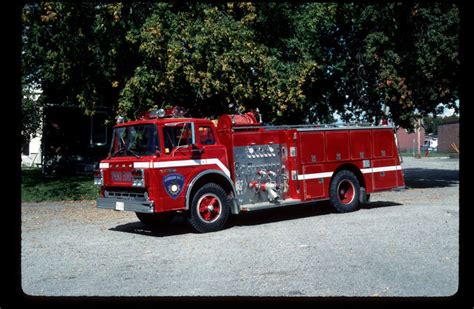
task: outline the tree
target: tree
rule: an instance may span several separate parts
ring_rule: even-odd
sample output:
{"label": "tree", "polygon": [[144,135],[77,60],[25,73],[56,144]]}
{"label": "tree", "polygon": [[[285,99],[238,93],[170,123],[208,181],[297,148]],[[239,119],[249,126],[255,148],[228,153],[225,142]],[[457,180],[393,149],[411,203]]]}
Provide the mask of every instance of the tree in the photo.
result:
{"label": "tree", "polygon": [[413,126],[414,120],[431,113],[437,114],[439,104],[457,108],[459,76],[459,13],[456,5],[443,3],[390,3],[386,4],[338,3],[200,3],[188,2],[166,3],[68,3],[45,2],[26,5],[23,11],[22,56],[24,90],[36,82],[43,91],[35,106],[25,101],[24,112],[29,114],[38,111],[36,107],[48,103],[80,106],[87,115],[102,107],[133,117],[138,113],[151,107],[177,104],[189,108],[194,116],[215,116],[228,112],[237,112],[259,107],[269,123],[327,122],[332,120],[332,114],[337,111],[346,121],[361,120],[376,122],[387,116],[406,128]]}
{"label": "tree", "polygon": [[[137,44],[142,60],[122,91],[119,103],[120,110],[130,115],[157,104],[177,104],[189,108],[194,115],[201,116],[230,111],[229,105],[234,105],[241,110],[254,106],[262,84],[267,81],[261,77],[266,71],[265,65],[268,60],[264,46],[254,43],[254,33],[245,25],[252,21],[251,13],[243,14],[238,20],[232,15],[233,7],[221,8],[204,4],[191,4],[185,8],[166,3],[159,5],[146,21],[139,32],[129,35],[128,39]],[[246,10],[251,12],[251,6]]]}
{"label": "tree", "polygon": [[138,56],[135,47],[124,39],[129,30],[140,26],[153,4],[121,4],[71,3],[44,2],[25,5],[22,14],[23,27],[22,36],[22,80],[24,92],[28,90],[34,83],[43,91],[33,107],[31,101],[24,100],[23,107],[22,135],[27,137],[32,127],[38,127],[38,122],[29,119],[37,119],[36,113],[46,104],[79,106],[85,114],[92,115],[97,108],[108,108],[115,110],[121,89],[135,68]]}
{"label": "tree", "polygon": [[457,90],[459,63],[458,55],[459,41],[459,20],[457,6],[450,4],[430,4],[392,3],[387,5],[371,5],[365,6],[357,5],[355,10],[350,10],[354,14],[361,14],[357,20],[353,17],[349,23],[355,29],[351,40],[349,35],[347,41],[350,45],[349,53],[353,53],[351,59],[358,59],[359,65],[363,68],[362,73],[355,68],[347,70],[354,80],[361,80],[360,90],[347,93],[352,109],[369,111],[368,115],[375,116],[377,121],[381,116],[382,105],[388,107],[390,117],[398,124],[408,128],[412,127],[415,119],[436,111],[436,107],[441,103],[453,107],[458,96]]}

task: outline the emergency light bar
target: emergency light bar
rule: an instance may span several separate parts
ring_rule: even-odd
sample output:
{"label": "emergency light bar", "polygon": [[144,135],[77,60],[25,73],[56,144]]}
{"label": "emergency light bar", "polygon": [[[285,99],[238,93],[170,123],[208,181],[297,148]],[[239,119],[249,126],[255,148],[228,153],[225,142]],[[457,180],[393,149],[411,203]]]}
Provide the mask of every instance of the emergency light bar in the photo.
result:
{"label": "emergency light bar", "polygon": [[148,111],[142,114],[139,118],[144,119],[166,118],[179,118],[184,117],[184,115],[187,111],[187,110],[179,106],[173,106],[175,107],[163,109],[163,108]]}

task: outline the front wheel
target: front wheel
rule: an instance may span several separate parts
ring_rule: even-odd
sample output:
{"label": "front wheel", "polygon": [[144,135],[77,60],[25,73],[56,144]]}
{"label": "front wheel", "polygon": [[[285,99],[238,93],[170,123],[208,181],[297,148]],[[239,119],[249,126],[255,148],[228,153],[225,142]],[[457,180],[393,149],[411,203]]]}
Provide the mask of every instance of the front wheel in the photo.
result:
{"label": "front wheel", "polygon": [[358,209],[360,204],[359,198],[360,196],[360,185],[358,180],[356,176],[351,172],[347,170],[342,170],[335,175],[331,182],[330,189],[330,200],[332,204],[337,211],[342,213],[354,211]]}
{"label": "front wheel", "polygon": [[193,228],[198,232],[203,233],[217,231],[223,228],[229,216],[230,212],[231,200],[221,186],[214,183],[208,183],[200,188],[193,197],[189,213],[188,221]]}

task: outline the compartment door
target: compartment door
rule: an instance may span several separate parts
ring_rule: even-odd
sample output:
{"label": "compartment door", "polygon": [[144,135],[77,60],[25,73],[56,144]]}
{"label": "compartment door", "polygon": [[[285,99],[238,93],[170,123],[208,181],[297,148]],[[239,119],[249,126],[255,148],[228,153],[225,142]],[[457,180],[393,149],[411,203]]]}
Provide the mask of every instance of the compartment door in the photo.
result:
{"label": "compartment door", "polygon": [[350,130],[351,148],[351,159],[353,160],[370,159],[372,156],[372,134],[370,130]]}
{"label": "compartment door", "polygon": [[327,150],[327,161],[329,162],[340,161],[344,161],[349,160],[349,135],[348,131],[337,131],[335,130],[333,131],[330,130],[326,132]]}
{"label": "compartment door", "polygon": [[299,153],[300,151],[301,164],[305,165],[306,164],[314,164],[326,161],[325,160],[325,155],[324,132],[300,132],[299,136],[300,146]]}
{"label": "compartment door", "polygon": [[372,161],[373,167],[372,165],[373,184],[374,190],[379,190],[388,189],[392,188],[397,187],[397,159],[377,159]]}
{"label": "compartment door", "polygon": [[394,156],[394,132],[390,129],[385,129],[381,130],[376,128],[373,132],[374,154],[373,152],[374,158],[385,158]]}
{"label": "compartment door", "polygon": [[323,198],[325,195],[325,188],[324,181],[325,173],[323,173],[323,165],[319,164],[315,165],[304,165],[302,170],[304,175],[303,184],[304,194],[303,199],[308,200],[319,198]]}

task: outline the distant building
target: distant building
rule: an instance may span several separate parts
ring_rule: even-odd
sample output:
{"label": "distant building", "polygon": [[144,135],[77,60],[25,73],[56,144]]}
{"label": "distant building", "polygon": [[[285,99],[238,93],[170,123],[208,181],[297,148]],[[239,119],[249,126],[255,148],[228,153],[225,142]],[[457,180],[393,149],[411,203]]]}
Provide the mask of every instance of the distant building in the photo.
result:
{"label": "distant building", "polygon": [[24,144],[22,149],[21,164],[22,166],[31,167],[41,167],[42,163],[41,142],[41,135],[40,135],[33,138],[33,136],[29,141],[29,143]]}
{"label": "distant building", "polygon": [[452,145],[454,143],[459,148],[459,122],[454,123],[446,124],[438,126],[438,152],[445,152],[452,153],[456,152]]}
{"label": "distant building", "polygon": [[[412,133],[410,133],[405,129],[400,127],[397,131],[397,139],[399,147],[399,151],[402,152],[408,152],[415,153],[417,152],[418,144],[418,135],[416,131]],[[425,143],[425,130],[422,126],[420,129],[420,144],[422,147]]]}

